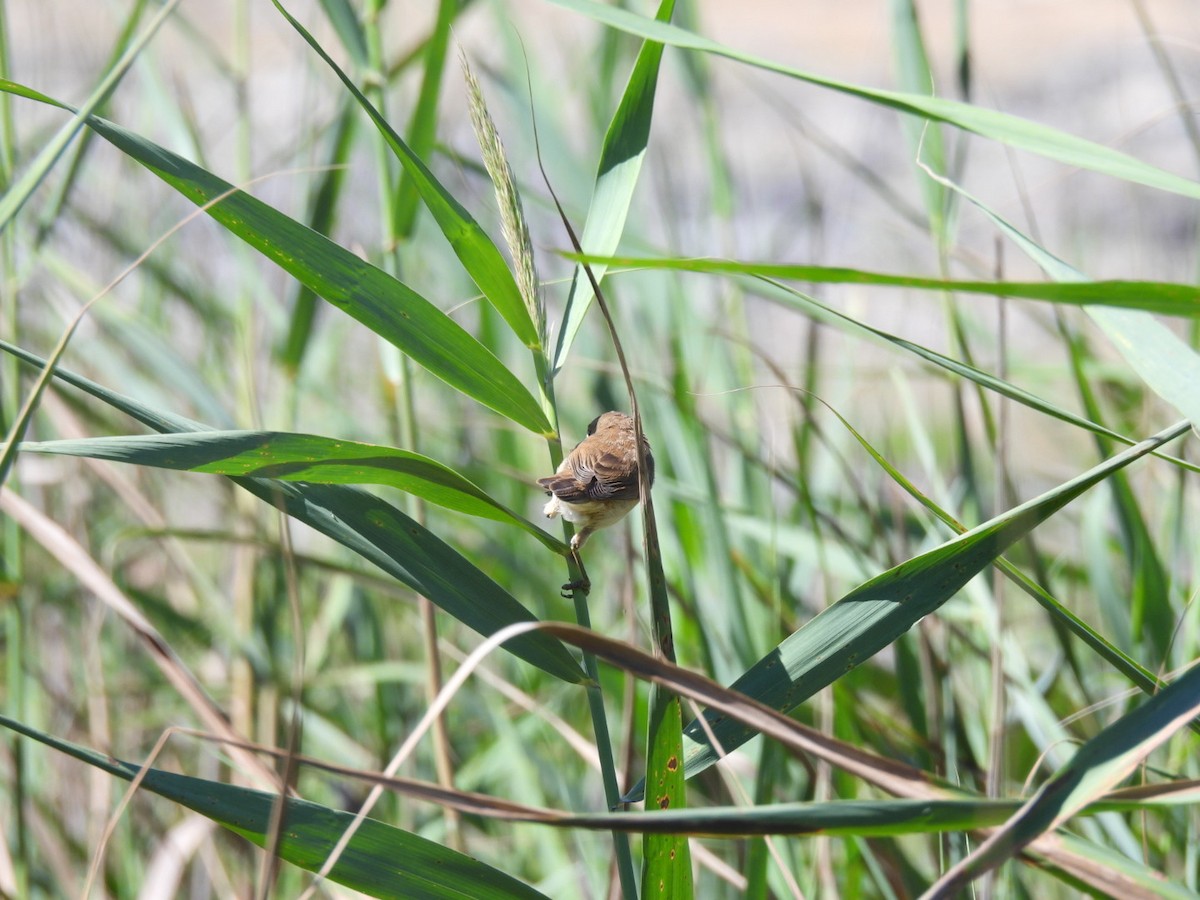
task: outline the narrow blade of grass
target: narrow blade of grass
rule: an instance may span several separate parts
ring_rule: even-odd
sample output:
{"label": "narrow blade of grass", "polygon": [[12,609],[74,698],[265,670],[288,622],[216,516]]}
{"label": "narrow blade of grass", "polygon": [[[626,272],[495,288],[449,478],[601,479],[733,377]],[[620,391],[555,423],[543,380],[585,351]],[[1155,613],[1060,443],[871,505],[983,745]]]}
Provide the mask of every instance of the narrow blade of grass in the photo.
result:
{"label": "narrow blade of grass", "polygon": [[[1089,306],[1085,311],[1105,333],[1135,371],[1155,393],[1190,419],[1196,429],[1200,429],[1200,356],[1168,328],[1143,311],[1128,309],[1108,309]],[[989,206],[950,180],[938,178],[974,205],[1059,285],[1096,285],[1087,276],[1040,245],[993,211]]]}
{"label": "narrow blade of grass", "polygon": [[1101,306],[1116,307],[1190,318],[1200,317],[1200,286],[1181,283],[1119,280],[1089,281],[1022,282],[958,280],[894,274],[840,267],[699,258],[675,258],[581,255],[563,251],[564,257],[597,265],[735,275],[818,283],[905,287],[941,292],[952,292],[991,297],[1000,296],[1090,307]]}

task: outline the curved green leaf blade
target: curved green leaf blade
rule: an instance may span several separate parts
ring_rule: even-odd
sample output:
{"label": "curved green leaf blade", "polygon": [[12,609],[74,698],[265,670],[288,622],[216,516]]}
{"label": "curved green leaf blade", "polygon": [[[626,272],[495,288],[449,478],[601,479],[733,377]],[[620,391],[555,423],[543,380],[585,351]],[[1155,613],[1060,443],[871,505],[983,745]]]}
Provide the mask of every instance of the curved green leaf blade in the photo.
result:
{"label": "curved green leaf blade", "polygon": [[906,113],[946,123],[967,131],[1074,166],[1193,198],[1200,198],[1200,183],[1176,175],[1109,148],[1059,130],[1015,116],[955,101],[922,95],[872,88],[814,74],[735,49],[677,26],[652,20],[620,8],[589,0],[550,0],[555,4],[590,17],[603,24],[646,39],[685,49],[709,53],[824,87]]}
{"label": "curved green leaf blade", "polygon": [[418,156],[391,127],[383,116],[300,23],[286,11],[278,0],[272,0],[281,14],[335,73],[368,115],[405,169],[411,181],[469,275],[521,340],[530,348],[540,348],[540,338],[512,274],[502,254],[483,229],[441,184]]}
{"label": "curved green leaf blade", "polygon": [[260,431],[207,431],[199,433],[115,436],[21,444],[21,451],[87,457],[161,468],[238,477],[248,477],[320,484],[376,484],[394,487],[444,507],[478,517],[518,525],[557,552],[565,552],[567,546],[489,496],[485,491],[452,469],[428,457],[401,449],[307,434]]}
{"label": "curved green leaf blade", "polygon": [[[786,713],[893,641],[925,616],[931,614],[1014,543],[1095,484],[1167,442],[1187,433],[1188,423],[1179,423],[1119,454],[1075,478],[968,531],[946,543],[873,578],[815,616],[734,682],[732,688],[778,710]],[[685,762],[689,777],[717,761],[717,753],[698,721],[685,728]],[[733,720],[706,712],[705,717],[721,748],[727,753],[755,735],[753,731]]]}
{"label": "curved green leaf blade", "polygon": [[[546,896],[496,868],[376,819],[365,818],[328,876],[333,881],[378,898],[427,898],[431,900],[465,900],[482,896],[520,900],[547,900]],[[270,843],[272,812],[278,796],[264,792],[151,768],[145,771],[141,787],[198,813],[264,848]],[[289,797],[277,850],[279,857],[309,871],[317,872],[342,834],[354,820],[354,814]],[[139,775],[140,767],[59,739],[0,715],[0,724],[123,780],[130,781]]]}
{"label": "curved green leaf blade", "polygon": [[947,872],[924,896],[929,898],[954,896],[972,880],[1014,855],[1042,834],[1058,827],[1130,775],[1147,756],[1200,713],[1200,665],[1194,667],[1139,707],[1106,728],[1082,746],[1072,759],[1047,781],[1007,824],[992,835],[969,856]]}
{"label": "curved green leaf blade", "polygon": [[[251,478],[234,478],[237,484],[274,506],[282,504],[286,512],[362,556],[430,600],[479,633],[487,635],[513,622],[532,621],[537,618],[498,584],[443,541],[390,504],[366,492],[351,487],[288,482]],[[159,432],[201,432],[210,430],[203,424],[154,409],[58,367],[55,376],[100,399]],[[586,677],[563,644],[537,630],[505,643],[505,647],[522,659],[567,682],[578,683]],[[0,348],[35,366],[44,366],[42,359],[0,339]]]}
{"label": "curved green leaf blade", "polygon": [[[541,407],[519,380],[484,346],[447,315],[408,286],[316,232],[176,154],[99,117],[89,117],[88,126],[198,205],[213,203],[206,211],[211,217],[333,305],[340,308],[391,343],[443,381],[539,435],[554,434]],[[39,100],[41,95],[0,79],[0,90]]]}
{"label": "curved green leaf blade", "polygon": [[[1154,674],[1106,639],[1083,619],[1076,615],[1004,558],[997,558],[994,565],[1059,621],[1071,632],[1144,692],[1153,695],[1162,683]],[[896,484],[951,528],[961,534],[968,530],[934,503],[893,466],[855,429],[835,410],[834,413],[855,439]]]}
{"label": "curved green leaf blade", "polygon": [[[585,252],[603,256],[614,251],[621,237],[648,144],[659,69],[663,50],[662,42],[648,39],[639,52],[627,85],[605,135],[592,198],[580,243]],[[563,365],[594,296],[590,280],[580,264],[575,270],[557,343],[552,371],[557,372]],[[656,21],[665,23],[670,21],[674,8],[674,0],[663,0],[656,15]],[[607,266],[599,264],[592,266],[592,273],[598,283],[603,279]]]}
{"label": "curved green leaf blade", "polygon": [[974,830],[999,825],[1019,807],[1016,801],[963,798],[931,800],[842,800],[822,802],[795,802],[767,803],[750,806],[708,807],[637,812],[562,815],[545,821],[548,825],[595,830],[616,830],[647,834],[661,834],[742,837],[775,834],[811,834],[873,837]]}

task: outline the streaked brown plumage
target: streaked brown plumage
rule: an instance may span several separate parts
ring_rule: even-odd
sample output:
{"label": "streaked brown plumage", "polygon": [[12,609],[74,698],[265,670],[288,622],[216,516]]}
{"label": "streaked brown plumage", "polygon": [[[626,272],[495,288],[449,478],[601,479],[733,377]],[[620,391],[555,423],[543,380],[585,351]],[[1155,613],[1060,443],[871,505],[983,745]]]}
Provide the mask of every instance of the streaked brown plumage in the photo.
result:
{"label": "streaked brown plumage", "polygon": [[[553,495],[543,511],[545,515],[552,518],[560,514],[579,528],[571,542],[572,550],[579,550],[595,530],[614,524],[621,519],[639,502],[638,464],[634,420],[622,412],[610,411],[599,416],[589,425],[588,436],[571,451],[553,476],[538,479],[538,483]],[[654,465],[648,442],[643,439],[649,483],[653,483]]]}

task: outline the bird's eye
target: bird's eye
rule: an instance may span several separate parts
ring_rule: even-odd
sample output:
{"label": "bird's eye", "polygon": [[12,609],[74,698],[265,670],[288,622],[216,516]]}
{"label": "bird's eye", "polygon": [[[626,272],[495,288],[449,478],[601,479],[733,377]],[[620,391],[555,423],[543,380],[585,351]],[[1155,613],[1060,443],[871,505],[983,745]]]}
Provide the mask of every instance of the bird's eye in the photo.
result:
{"label": "bird's eye", "polygon": [[587,433],[589,436],[594,434],[597,428],[598,423],[601,417],[596,417],[589,425],[587,429]]}

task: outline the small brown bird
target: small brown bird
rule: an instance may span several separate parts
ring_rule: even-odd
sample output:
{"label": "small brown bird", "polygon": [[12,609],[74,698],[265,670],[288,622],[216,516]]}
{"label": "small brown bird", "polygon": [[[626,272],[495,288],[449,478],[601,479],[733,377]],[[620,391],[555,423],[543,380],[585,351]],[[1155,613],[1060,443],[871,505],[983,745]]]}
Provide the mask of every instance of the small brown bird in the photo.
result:
{"label": "small brown bird", "polygon": [[[593,420],[587,430],[588,436],[569,453],[554,475],[538,479],[538,483],[553,494],[543,513],[551,519],[560,514],[579,528],[571,540],[572,551],[580,549],[593,532],[619,522],[639,501],[639,467],[634,420],[623,412],[609,411]],[[648,483],[654,483],[654,463],[648,443],[642,438],[648,470]]]}

